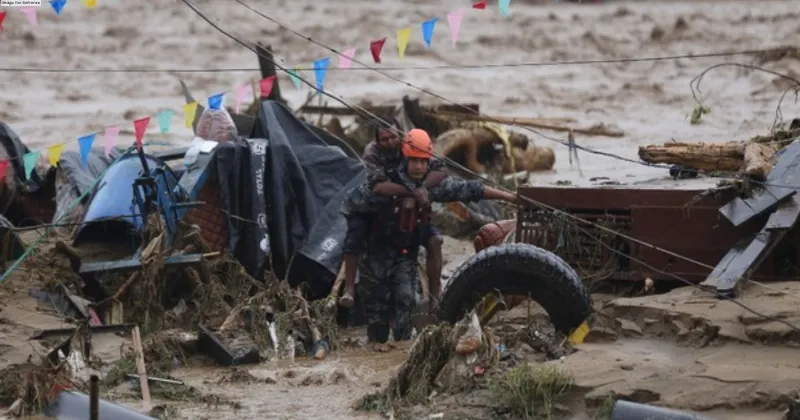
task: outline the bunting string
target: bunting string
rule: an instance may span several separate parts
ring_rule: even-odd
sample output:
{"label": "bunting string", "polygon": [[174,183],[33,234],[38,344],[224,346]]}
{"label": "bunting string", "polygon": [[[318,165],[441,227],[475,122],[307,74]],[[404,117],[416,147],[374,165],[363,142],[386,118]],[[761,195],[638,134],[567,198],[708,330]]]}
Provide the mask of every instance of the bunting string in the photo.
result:
{"label": "bunting string", "polygon": [[[24,180],[29,179],[37,163],[44,153],[51,166],[56,167],[65,148],[71,141],[49,145],[43,150],[33,150],[22,156],[17,156],[4,160],[0,160],[0,183],[4,180],[13,161],[21,158],[23,165],[23,173],[20,177]],[[89,133],[76,137],[82,164],[85,168],[91,150],[100,139],[106,157],[110,155],[112,148],[119,145],[118,138],[123,125],[117,124],[106,127],[102,132]],[[135,147],[144,148],[144,139],[152,122],[156,122],[159,134],[167,134],[172,130],[175,113],[174,109],[164,109],[151,116],[144,116],[127,123],[132,124],[135,137]],[[243,102],[249,97],[252,90],[252,82],[247,82],[229,91],[213,94],[207,98],[207,105],[209,109],[215,110],[222,109],[225,105],[225,100],[231,93],[235,93],[233,108],[239,114]],[[195,101],[182,106],[183,120],[185,128],[192,128],[199,102]],[[276,77],[270,76],[257,82],[260,98],[265,99],[271,94]]]}
{"label": "bunting string", "polygon": [[[46,2],[49,7],[44,10],[50,10],[56,17],[61,16],[67,5],[75,2],[77,0],[42,0],[42,6],[33,6],[22,4],[18,6],[13,4],[14,0],[9,0],[8,9],[16,9],[20,13],[15,13],[29,25],[34,27],[39,26],[38,15]],[[452,15],[448,14],[448,24],[455,43],[463,13]],[[510,4],[510,0],[498,0],[497,5],[500,12],[503,16],[508,16],[508,11]],[[423,31],[427,31],[431,34],[438,18],[423,22]],[[80,0],[86,9],[94,9],[98,6],[99,0]],[[4,24],[9,14],[9,10],[0,10],[0,33],[4,28]],[[487,0],[481,0],[472,5],[473,9],[483,10],[487,8]],[[103,0],[118,2],[121,0]],[[429,25],[429,29],[424,28],[426,24]],[[425,43],[429,44],[427,38]]]}

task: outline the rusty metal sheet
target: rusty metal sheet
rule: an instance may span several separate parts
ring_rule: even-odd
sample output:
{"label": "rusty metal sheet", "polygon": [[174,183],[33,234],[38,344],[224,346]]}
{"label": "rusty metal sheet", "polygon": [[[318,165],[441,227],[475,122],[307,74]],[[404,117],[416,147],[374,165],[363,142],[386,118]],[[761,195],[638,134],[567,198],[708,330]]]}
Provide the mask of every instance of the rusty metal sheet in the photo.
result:
{"label": "rusty metal sheet", "polygon": [[795,194],[800,186],[800,142],[792,144],[785,148],[776,165],[767,177],[766,184],[771,184],[757,190],[752,197],[744,199],[737,198],[719,209],[720,213],[728,219],[734,226],[738,227],[750,220],[774,208],[778,203]]}
{"label": "rusty metal sheet", "polygon": [[[656,249],[630,241],[629,248],[631,257],[642,261],[654,269],[632,261],[624,267],[618,265],[609,278],[617,280],[629,280],[640,281],[647,276],[655,280],[675,280],[675,275],[694,282],[707,280],[713,269],[740,240],[746,240],[744,248],[767,222],[767,216],[760,223],[753,223],[737,228],[730,224],[719,212],[719,207],[736,197],[732,190],[717,191],[713,194],[703,195],[704,191],[624,188],[596,188],[520,187],[520,193],[581,218],[594,220],[605,215],[627,216],[629,227],[612,226],[614,230],[620,230],[639,241],[652,244],[660,249]],[[541,218],[533,205],[520,208],[518,223],[518,240],[551,249],[557,246],[556,235],[544,226],[535,222]],[[763,267],[750,270],[752,277],[761,280],[785,279],[772,269],[770,253],[766,251],[765,257],[770,259]],[[574,267],[581,265],[582,261],[572,261],[576,256],[559,252],[563,259]],[[591,251],[598,246],[591,238],[580,238],[580,243],[586,243],[587,251]],[[699,265],[665,253],[660,248],[705,264]],[[773,219],[775,226],[785,226],[787,222]],[[723,267],[734,270],[727,261]]]}

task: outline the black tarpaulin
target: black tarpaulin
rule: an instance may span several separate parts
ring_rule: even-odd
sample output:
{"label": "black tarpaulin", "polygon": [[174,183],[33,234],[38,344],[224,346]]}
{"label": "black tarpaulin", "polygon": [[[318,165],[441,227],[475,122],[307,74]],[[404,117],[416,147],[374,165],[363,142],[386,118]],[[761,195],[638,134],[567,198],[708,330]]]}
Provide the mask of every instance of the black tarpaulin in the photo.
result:
{"label": "black tarpaulin", "polygon": [[[313,279],[328,286],[338,270],[345,230],[334,233],[336,246],[323,256],[314,252],[319,237],[329,238],[328,226],[345,224],[338,210],[349,185],[355,185],[363,169],[361,162],[343,141],[325,131],[310,126],[299,120],[284,105],[271,101],[263,101],[252,140],[241,140],[231,144],[220,144],[216,151],[217,169],[226,210],[235,217],[229,217],[229,248],[250,274],[260,278],[267,264],[267,251],[271,254],[272,271],[279,278],[287,278],[294,285]],[[293,267],[287,277],[290,261]]]}

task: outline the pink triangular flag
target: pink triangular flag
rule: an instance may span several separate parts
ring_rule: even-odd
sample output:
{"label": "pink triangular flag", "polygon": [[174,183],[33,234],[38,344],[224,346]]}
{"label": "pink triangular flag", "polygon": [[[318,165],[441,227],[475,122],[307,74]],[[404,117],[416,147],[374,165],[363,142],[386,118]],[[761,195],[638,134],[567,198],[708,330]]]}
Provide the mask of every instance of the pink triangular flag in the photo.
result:
{"label": "pink triangular flag", "polygon": [[339,59],[339,67],[342,69],[346,69],[350,67],[353,58],[355,53],[355,48],[351,48],[346,50],[340,54]]}
{"label": "pink triangular flag", "polygon": [[111,149],[120,131],[120,126],[112,126],[106,128],[104,134],[104,153],[106,157],[109,157]]}
{"label": "pink triangular flag", "polygon": [[25,7],[21,9],[21,11],[26,17],[31,26],[38,26],[38,22],[36,8],[34,7]]}
{"label": "pink triangular flag", "polygon": [[459,32],[460,27],[463,17],[463,11],[459,10],[448,13],[447,18],[449,28],[452,41],[452,45],[455,47]]}
{"label": "pink triangular flag", "polygon": [[249,86],[246,84],[240,86],[236,89],[235,96],[235,112],[239,115],[241,112],[241,106],[246,99],[248,91]]}

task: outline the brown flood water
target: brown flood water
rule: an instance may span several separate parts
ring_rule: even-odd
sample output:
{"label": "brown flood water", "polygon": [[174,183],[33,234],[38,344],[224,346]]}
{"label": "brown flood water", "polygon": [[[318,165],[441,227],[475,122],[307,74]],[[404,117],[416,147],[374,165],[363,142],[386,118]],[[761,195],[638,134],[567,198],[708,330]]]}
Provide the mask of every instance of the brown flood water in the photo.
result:
{"label": "brown flood water", "polygon": [[[359,418],[381,418],[376,414],[364,414],[349,409],[357,399],[384,386],[390,376],[405,359],[407,353],[396,349],[388,353],[376,353],[365,347],[341,349],[322,362],[306,358],[276,360],[245,368],[254,380],[219,384],[219,379],[230,375],[231,370],[226,368],[187,368],[176,372],[186,383],[207,392],[239,401],[243,407],[238,411],[226,407],[210,408],[195,405],[180,409],[180,418],[221,418],[234,415],[238,419],[312,419],[323,418],[333,420]],[[364,335],[364,330],[352,330],[353,335]]]}

